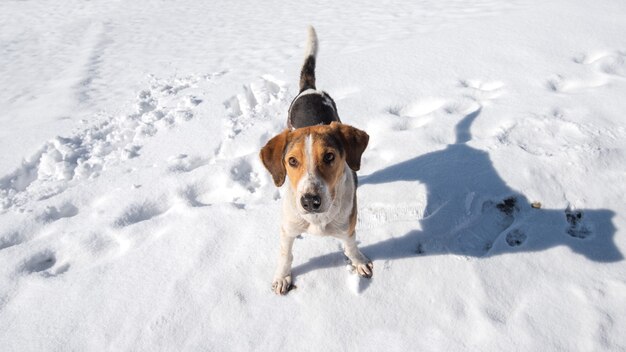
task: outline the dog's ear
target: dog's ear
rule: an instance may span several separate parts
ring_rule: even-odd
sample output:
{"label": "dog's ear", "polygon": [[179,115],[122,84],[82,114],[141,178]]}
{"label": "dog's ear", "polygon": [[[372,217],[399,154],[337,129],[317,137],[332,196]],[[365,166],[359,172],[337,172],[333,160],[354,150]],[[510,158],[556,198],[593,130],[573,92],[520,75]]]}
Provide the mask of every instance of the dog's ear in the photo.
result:
{"label": "dog's ear", "polygon": [[270,139],[260,152],[260,158],[265,166],[272,176],[276,186],[279,187],[284,183],[286,175],[286,169],[283,160],[284,150],[288,141],[289,131],[288,129]]}
{"label": "dog's ear", "polygon": [[361,157],[367,146],[369,139],[369,135],[365,132],[351,126],[336,122],[332,122],[330,126],[337,130],[339,134],[346,151],[346,161],[348,165],[352,170],[357,171],[360,169]]}

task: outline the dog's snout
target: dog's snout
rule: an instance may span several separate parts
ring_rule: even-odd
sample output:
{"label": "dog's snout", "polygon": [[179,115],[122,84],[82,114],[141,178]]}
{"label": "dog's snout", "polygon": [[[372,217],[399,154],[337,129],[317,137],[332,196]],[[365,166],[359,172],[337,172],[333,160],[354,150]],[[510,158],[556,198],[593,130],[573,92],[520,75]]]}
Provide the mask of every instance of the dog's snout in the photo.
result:
{"label": "dog's snout", "polygon": [[318,195],[310,194],[305,194],[305,195],[301,197],[300,201],[303,208],[307,211],[312,212],[317,211],[320,209],[321,205],[321,199]]}

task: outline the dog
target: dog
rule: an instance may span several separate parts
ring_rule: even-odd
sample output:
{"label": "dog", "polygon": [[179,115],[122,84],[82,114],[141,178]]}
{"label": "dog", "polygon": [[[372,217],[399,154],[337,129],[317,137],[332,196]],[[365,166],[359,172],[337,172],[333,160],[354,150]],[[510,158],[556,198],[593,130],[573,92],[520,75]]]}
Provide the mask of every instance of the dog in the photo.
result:
{"label": "dog", "polygon": [[369,136],[366,132],[342,123],[338,115],[335,102],[326,92],[315,89],[315,71],[318,42],[314,27],[309,27],[304,62],[301,71],[298,94],[292,102],[288,111],[287,129],[270,139],[260,152],[260,159],[271,175],[276,186],[280,188],[288,177],[289,183],[283,200],[280,236],[280,253],[278,265],[273,279],[272,288],[275,293],[285,295],[292,287],[291,267],[293,258],[292,249],[295,238],[304,233],[335,237],[343,242],[344,252],[359,275],[371,279],[374,264],[357,248],[355,230],[357,219],[357,204],[356,197],[357,179],[356,172],[360,169],[361,157],[368,144]]}

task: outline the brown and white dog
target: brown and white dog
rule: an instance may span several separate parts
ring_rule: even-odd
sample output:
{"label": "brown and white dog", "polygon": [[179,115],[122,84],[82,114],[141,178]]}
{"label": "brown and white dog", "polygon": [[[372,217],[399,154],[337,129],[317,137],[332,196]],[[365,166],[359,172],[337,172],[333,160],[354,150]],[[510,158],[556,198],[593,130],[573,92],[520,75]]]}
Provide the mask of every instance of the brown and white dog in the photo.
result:
{"label": "brown and white dog", "polygon": [[345,253],[360,276],[370,278],[373,271],[373,263],[357,249],[355,230],[357,215],[356,190],[357,184],[356,172],[360,167],[361,156],[368,144],[369,136],[363,131],[341,123],[334,100],[326,93],[315,88],[315,65],[318,42],[314,27],[309,27],[304,64],[301,71],[300,82],[300,91],[291,104],[288,114],[288,128],[270,140],[260,151],[260,158],[272,176],[276,187],[282,186],[286,178],[290,179],[283,202],[282,223],[280,233],[280,256],[272,287],[276,294],[286,294],[291,288],[292,247],[295,238],[304,232],[319,235],[330,236],[340,239],[343,243]]}

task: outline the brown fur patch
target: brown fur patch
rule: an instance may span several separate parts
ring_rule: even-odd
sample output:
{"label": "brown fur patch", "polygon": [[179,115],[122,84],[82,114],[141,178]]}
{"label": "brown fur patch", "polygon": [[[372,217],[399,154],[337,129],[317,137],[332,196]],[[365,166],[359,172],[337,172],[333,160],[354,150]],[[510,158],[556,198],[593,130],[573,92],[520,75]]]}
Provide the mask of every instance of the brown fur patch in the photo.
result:
{"label": "brown fur patch", "polygon": [[353,199],[353,206],[352,211],[350,215],[349,230],[348,235],[350,236],[354,236],[357,222],[357,205],[356,188],[355,191]]}
{"label": "brown fur patch", "polygon": [[[298,136],[300,137],[293,137],[289,145],[284,157],[284,162],[287,168],[287,172],[292,189],[297,189],[297,185],[300,180],[306,173],[306,166],[307,164],[305,148],[305,138]],[[297,162],[297,166],[290,165],[290,159],[292,158]]]}
{"label": "brown fur patch", "polygon": [[286,172],[282,157],[288,140],[290,131],[286,130],[274,137],[261,149],[259,156],[267,170],[269,171],[273,178],[275,185],[278,187],[282,186],[285,180]]}
{"label": "brown fur patch", "polygon": [[332,122],[329,127],[337,129],[342,140],[342,142],[346,150],[346,160],[351,169],[357,172],[360,168],[361,157],[367,146],[369,141],[369,135],[365,132],[348,125],[336,122]]}

